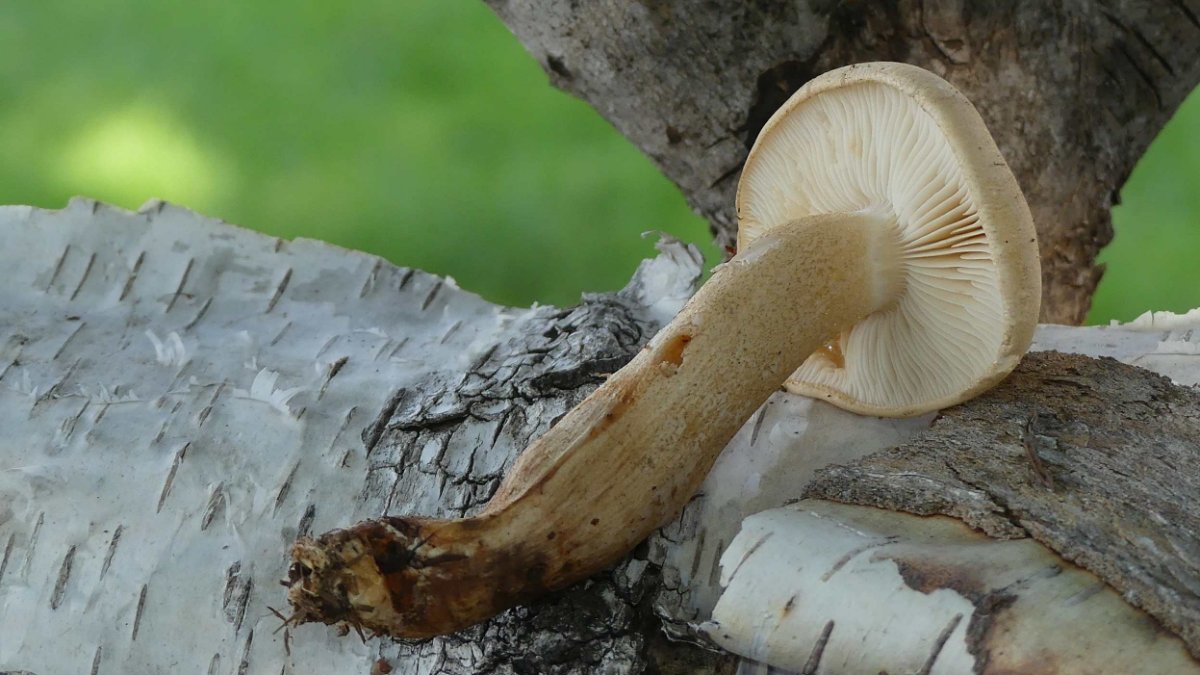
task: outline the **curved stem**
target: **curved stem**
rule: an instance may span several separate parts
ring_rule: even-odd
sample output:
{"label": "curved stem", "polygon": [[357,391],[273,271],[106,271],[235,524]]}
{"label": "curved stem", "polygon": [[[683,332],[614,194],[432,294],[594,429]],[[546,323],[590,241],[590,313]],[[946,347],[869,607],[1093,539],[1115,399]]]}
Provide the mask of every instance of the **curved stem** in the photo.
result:
{"label": "curved stem", "polygon": [[845,328],[894,300],[899,266],[891,218],[875,211],[810,217],[773,230],[718,269],[684,308],[635,358],[526,449],[482,514],[461,520],[386,518],[296,543],[289,598],[296,610],[295,621],[344,621],[396,637],[423,637],[458,630],[545,592],[566,586],[613,564],[657,528],[674,517],[691,498],[721,450],[758,407],[815,351]]}

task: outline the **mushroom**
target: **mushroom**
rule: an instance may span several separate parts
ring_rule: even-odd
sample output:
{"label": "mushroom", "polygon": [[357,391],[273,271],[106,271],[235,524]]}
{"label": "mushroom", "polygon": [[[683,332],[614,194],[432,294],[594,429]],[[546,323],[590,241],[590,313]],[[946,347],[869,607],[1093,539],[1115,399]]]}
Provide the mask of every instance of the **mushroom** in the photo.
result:
{"label": "mushroom", "polygon": [[295,542],[288,577],[291,622],[342,623],[396,637],[418,638],[453,632],[610,566],[685,506],[728,440],[782,383],[853,410],[880,415],[913,415],[954,404],[991,386],[1011,370],[1030,343],[1039,308],[1040,280],[1033,224],[1020,190],[974,107],[948,83],[916,67],[882,63],[846,67],[814,79],[794,95],[765,126],[747,160],[739,188],[740,248],[638,355],[525,450],[483,512],[467,518],[384,517]]}
{"label": "mushroom", "polygon": [[863,414],[900,418],[947,407],[987,390],[1011,371],[1031,341],[1040,305],[1040,272],[1035,233],[1028,207],[1012,174],[974,107],[946,81],[917,67],[895,63],[870,63],[838,69],[811,81],[782,106],[763,128],[744,168],[737,196],[740,250],[779,226],[792,226],[819,214],[846,213],[848,225],[869,227],[903,271],[899,276],[874,280],[897,288],[884,309],[838,331],[787,380],[788,389]]}

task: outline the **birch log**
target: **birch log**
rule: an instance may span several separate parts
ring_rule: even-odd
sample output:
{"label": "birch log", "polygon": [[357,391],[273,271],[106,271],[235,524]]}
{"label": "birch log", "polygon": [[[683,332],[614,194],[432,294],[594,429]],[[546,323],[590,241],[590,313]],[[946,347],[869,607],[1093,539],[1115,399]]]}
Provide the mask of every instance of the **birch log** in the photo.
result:
{"label": "birch log", "polygon": [[[1160,438],[1134,430],[1107,444],[1082,443],[1055,425],[1054,407],[1035,430],[1035,449],[1056,484],[1050,500],[1026,488],[1041,478],[1022,462],[1011,392],[1000,391],[938,417],[892,422],[853,415],[780,392],[743,429],[719,461],[701,494],[677,520],[609,573],[453,636],[406,643],[339,635],[317,624],[279,632],[287,549],[298,534],[325,530],[386,513],[461,516],[484,504],[519,450],[639,349],[691,292],[701,269],[694,251],[678,243],[642,266],[619,294],[585,296],[577,308],[498,308],[456,288],[452,281],[312,241],[282,242],[158,203],[130,213],[81,199],[59,212],[22,207],[0,208],[0,672],[152,673],[731,673],[738,661],[722,650],[803,670],[816,645],[823,645],[811,672],[860,672],[836,658],[844,631],[824,633],[829,620],[818,605],[795,614],[817,627],[787,629],[804,658],[778,650],[759,622],[734,630],[744,608],[785,607],[792,594],[826,573],[819,558],[802,558],[820,574],[778,572],[778,562],[807,549],[797,542],[764,559],[774,547],[745,545],[778,508],[806,494],[823,497],[847,486],[892,485],[878,478],[928,470],[930,453],[983,434],[1000,461],[1018,465],[1020,475],[992,486],[976,481],[964,488],[932,473],[922,500],[886,504],[903,510],[979,517],[999,546],[1028,551],[1023,569],[1068,569],[1087,600],[1054,605],[1057,633],[1027,622],[1047,606],[1016,601],[1000,606],[979,602],[1004,579],[987,578],[973,591],[929,573],[927,550],[916,546],[940,538],[989,545],[989,539],[945,517],[893,514],[864,521],[865,506],[840,506],[810,498],[790,512],[840,514],[839,532],[857,522],[861,536],[889,541],[892,548],[858,556],[861,541],[818,538],[814,548],[846,547],[846,568],[888,572],[887,563],[904,553],[911,569],[925,574],[893,577],[919,599],[933,591],[963,615],[943,640],[935,612],[922,625],[937,627],[912,645],[929,646],[985,672],[1004,664],[995,642],[971,642],[972,611],[1002,618],[986,625],[1022,627],[1055,672],[1079,672],[1076,624],[1139,656],[1142,664],[1194,668],[1195,639],[1186,624],[1198,604],[1193,499],[1195,448],[1170,457],[1180,474],[1149,473],[1121,479],[1120,494],[1186,493],[1154,510],[1102,515],[1111,525],[1081,519],[1059,504],[1098,498],[1071,463],[1096,451],[1125,458],[1159,452]],[[1193,433],[1198,317],[1158,317],[1151,329],[1042,327],[1037,344],[1109,356],[1170,372],[1176,384],[1114,362],[1075,357],[1090,374],[1068,384],[1039,357],[1024,364],[1016,387],[1052,407],[1062,385],[1102,398],[1118,391],[1149,391],[1160,425],[1181,438]],[[859,663],[904,665],[887,647],[864,653]],[[916,605],[900,605],[892,621],[911,624]],[[850,602],[831,574],[830,603]],[[865,624],[859,635],[896,629],[896,623]],[[765,563],[771,575],[738,572]]]}

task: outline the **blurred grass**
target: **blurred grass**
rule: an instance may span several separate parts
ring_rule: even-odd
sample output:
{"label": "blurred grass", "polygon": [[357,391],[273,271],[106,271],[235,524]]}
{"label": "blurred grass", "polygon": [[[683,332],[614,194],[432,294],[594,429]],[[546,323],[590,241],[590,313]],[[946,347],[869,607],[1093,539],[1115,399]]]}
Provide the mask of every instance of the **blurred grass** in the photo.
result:
{"label": "blurred grass", "polygon": [[367,0],[344,5],[318,2],[170,3],[136,0],[92,4],[52,0],[41,3],[0,3],[0,203],[27,203],[56,208],[78,193],[132,208],[155,196],[273,235],[310,237],[380,254],[396,263],[454,276],[462,286],[504,304],[575,303],[581,291],[620,288],[654,245],[639,234],[658,229],[703,245],[713,255],[706,224],[692,214],[674,186],[586,105],[551,88],[539,67],[481,1]]}
{"label": "blurred grass", "polygon": [[1093,301],[1088,323],[1106,323],[1111,319],[1127,321],[1148,310],[1168,310],[1179,312],[1200,306],[1200,89],[1196,89],[1156,138],[1120,192],[1122,203],[1113,210],[1115,236],[1113,242],[1103,250],[1098,259],[1108,266]]}
{"label": "blurred grass", "polygon": [[[138,0],[89,3],[47,1],[0,3],[0,203],[25,203],[56,208],[78,193],[132,208],[155,196],[273,235],[311,237],[383,255],[394,262],[454,276],[465,287],[497,302],[570,304],[583,291],[617,289],[653,247],[639,233],[658,229],[700,244],[711,262],[717,258],[704,223],[690,212],[674,186],[586,105],[550,88],[540,69],[481,2],[473,0],[365,0],[348,4],[314,2],[166,3]],[[1145,309],[1182,309],[1200,304],[1200,274],[1192,256],[1200,247],[1200,191],[1190,184],[1200,173],[1200,98],[1194,95],[1132,177],[1116,214],[1118,238],[1103,256],[1110,266],[1091,319],[1131,318]]]}

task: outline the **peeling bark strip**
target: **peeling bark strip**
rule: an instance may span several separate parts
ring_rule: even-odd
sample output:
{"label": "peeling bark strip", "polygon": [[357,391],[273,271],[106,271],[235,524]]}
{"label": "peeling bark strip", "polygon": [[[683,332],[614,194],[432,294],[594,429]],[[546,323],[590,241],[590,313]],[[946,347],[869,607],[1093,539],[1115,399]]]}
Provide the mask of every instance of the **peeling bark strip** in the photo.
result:
{"label": "peeling bark strip", "polygon": [[[805,495],[920,514],[950,514],[998,538],[1032,537],[1103,579],[1186,641],[1193,654],[1200,657],[1200,502],[1200,393],[1147,371],[1104,359],[1046,352],[1030,354],[1006,382],[968,404],[946,410],[929,432],[918,439],[851,464],[822,470]],[[1031,462],[1026,443],[1036,443],[1040,465]],[[1047,483],[1038,471],[1044,471],[1054,482]]]}
{"label": "peeling bark strip", "polygon": [[1192,0],[1149,2],[1122,0],[1070,3],[1023,0],[966,3],[961,0],[887,0],[883,2],[710,2],[703,0],[568,3],[557,0],[485,0],[545,69],[554,85],[585,100],[655,162],[681,188],[692,207],[709,220],[720,246],[733,246],[736,226],[733,195],[739,170],[759,129],[784,99],[813,76],[850,63],[884,60],[911,62],[943,76],[966,94],[980,111],[1024,191],[1038,226],[1042,255],[1044,320],[1064,324],[1083,320],[1102,269],[1094,264],[1096,254],[1112,237],[1109,211],[1123,182],[1158,130],[1200,79],[1200,7]]}

